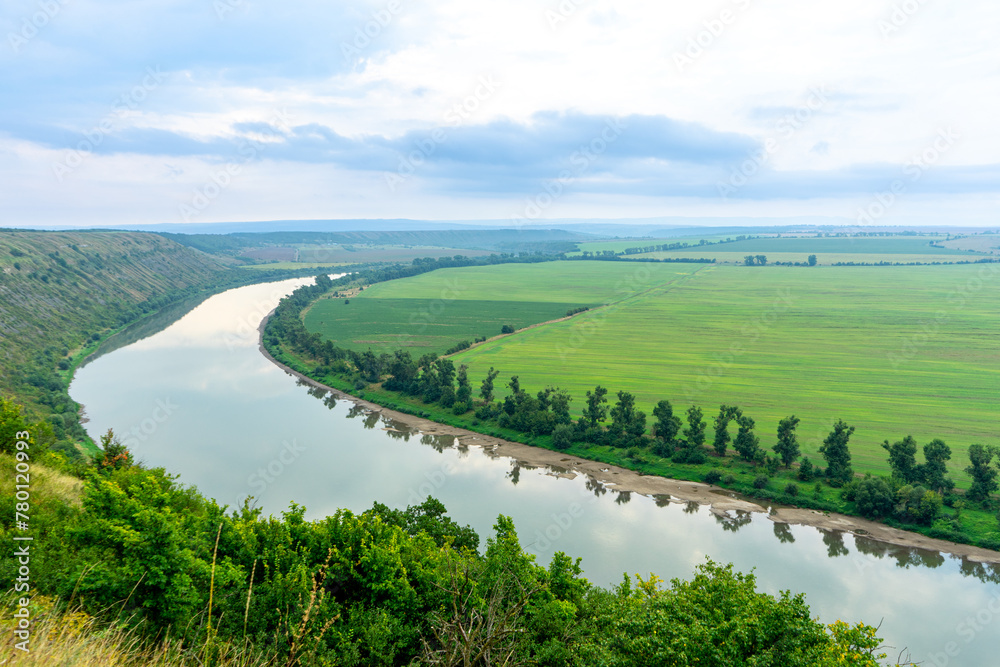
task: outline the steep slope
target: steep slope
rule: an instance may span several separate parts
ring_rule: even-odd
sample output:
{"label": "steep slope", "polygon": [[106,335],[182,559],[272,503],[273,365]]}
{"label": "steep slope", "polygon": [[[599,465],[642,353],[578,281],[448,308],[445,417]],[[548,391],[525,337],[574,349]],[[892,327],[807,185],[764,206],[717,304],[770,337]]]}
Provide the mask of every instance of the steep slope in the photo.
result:
{"label": "steep slope", "polygon": [[101,333],[121,326],[184,295],[218,283],[228,270],[213,258],[154,234],[130,232],[57,232],[0,230],[0,392],[14,396],[26,405],[30,413],[51,423],[57,440],[68,441],[86,438],[78,423],[77,406],[66,394],[65,385],[73,366],[81,360],[81,350],[101,337]]}

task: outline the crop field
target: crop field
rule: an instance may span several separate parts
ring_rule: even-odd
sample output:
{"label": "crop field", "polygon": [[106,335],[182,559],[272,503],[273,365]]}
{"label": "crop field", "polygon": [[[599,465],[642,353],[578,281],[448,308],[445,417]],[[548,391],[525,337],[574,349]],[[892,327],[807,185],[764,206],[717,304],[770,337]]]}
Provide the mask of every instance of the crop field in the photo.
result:
{"label": "crop field", "polygon": [[815,254],[819,265],[831,265],[849,262],[874,264],[879,262],[902,263],[921,263],[974,261],[983,258],[983,255],[969,253],[951,254],[910,254],[892,253],[806,252],[735,252],[730,250],[736,243],[680,250],[636,254],[627,256],[631,259],[638,258],[686,258],[715,259],[717,263],[736,264],[744,264],[744,258],[749,254],[765,254],[769,263],[780,262],[806,262],[810,254]]}
{"label": "crop field", "polygon": [[1000,254],[1000,234],[978,234],[942,242],[942,245],[952,249],[982,253],[987,253],[995,255]]}
{"label": "crop field", "polygon": [[679,278],[687,277],[698,268],[689,267],[651,272],[648,265],[633,265],[603,262],[551,262],[539,264],[511,264],[483,267],[444,269],[407,279],[377,284],[350,298],[350,303],[345,305],[344,299],[322,299],[309,309],[305,317],[306,327],[348,349],[388,352],[403,347],[416,356],[429,352],[442,353],[459,341],[500,335],[502,325],[509,324],[518,329],[564,317],[570,309],[598,306],[656,287],[663,287]]}
{"label": "crop field", "polygon": [[337,263],[394,262],[409,262],[417,258],[437,258],[461,255],[472,257],[490,254],[486,251],[466,249],[433,247],[421,247],[352,245],[312,246],[298,247],[297,262]]}
{"label": "crop field", "polygon": [[[666,285],[655,271],[673,272],[672,265],[651,265],[650,289],[628,295],[614,305],[492,341],[455,355],[455,361],[469,365],[472,378],[480,378],[491,365],[501,370],[503,377],[519,374],[523,385],[536,390],[551,384],[571,390],[578,414],[586,390],[599,383],[614,392],[624,389],[634,393],[648,415],[656,401],[667,397],[680,409],[699,404],[710,416],[720,403],[737,404],[756,419],[763,446],[771,447],[778,420],[793,413],[802,419],[799,431],[805,454],[814,457],[832,422],[841,417],[857,427],[852,448],[859,471],[887,472],[886,456],[880,442],[913,434],[921,445],[938,436],[954,448],[952,475],[964,482],[965,453],[970,443],[998,444],[996,424],[1000,414],[996,398],[1000,384],[1000,337],[995,334],[1000,317],[1000,268],[995,265],[923,267],[836,267],[752,269],[745,267],[706,267]],[[519,266],[507,266],[504,284],[513,285]]]}

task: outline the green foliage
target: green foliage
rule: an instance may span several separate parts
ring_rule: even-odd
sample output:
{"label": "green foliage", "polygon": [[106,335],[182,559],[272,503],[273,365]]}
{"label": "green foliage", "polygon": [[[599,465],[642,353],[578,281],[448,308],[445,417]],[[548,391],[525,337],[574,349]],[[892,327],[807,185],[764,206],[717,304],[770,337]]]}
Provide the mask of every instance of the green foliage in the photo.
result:
{"label": "green foliage", "polygon": [[890,486],[882,478],[866,478],[858,482],[854,492],[854,498],[857,509],[862,516],[871,519],[884,518],[892,513],[895,503],[894,493]]}
{"label": "green foliage", "polygon": [[[500,515],[483,554],[477,552],[478,537],[471,529],[457,525],[434,498],[401,511],[379,504],[359,516],[343,509],[323,519],[307,521],[304,507],[293,505],[277,519],[246,507],[231,513],[161,471],[134,466],[86,476],[82,503],[40,504],[33,519],[46,528],[33,543],[33,579],[45,594],[71,598],[86,612],[122,619],[146,637],[170,637],[193,647],[249,643],[262,660],[305,667],[328,665],[462,664],[461,655],[481,655],[473,664],[608,665],[649,665],[680,656],[675,664],[814,664],[838,646],[836,637],[811,618],[801,596],[771,596],[757,592],[753,576],[707,561],[690,581],[672,580],[670,589],[660,590],[656,577],[610,591],[594,587],[582,575],[580,561],[557,552],[546,569],[522,549],[512,520]],[[6,559],[0,566],[0,584],[8,586],[16,573]]]}
{"label": "green foliage", "polygon": [[[692,581],[672,580],[670,590],[655,590],[655,579],[641,583],[637,590],[620,589],[619,595],[612,599],[602,632],[595,638],[596,654],[591,664],[605,664],[617,667],[647,667],[651,665],[750,665],[815,666],[822,655],[831,649],[831,642],[822,625],[812,620],[803,596],[784,592],[777,598],[757,592],[753,575],[735,573],[731,565],[723,566],[710,561],[699,566]],[[595,658],[603,654],[603,662]]]}
{"label": "green foliage", "polygon": [[820,450],[827,462],[826,474],[832,484],[841,485],[845,484],[853,479],[853,471],[850,464],[851,458],[848,446],[849,439],[855,430],[854,426],[849,426],[842,420],[838,420],[830,434],[826,438]]}
{"label": "green foliage", "polygon": [[759,438],[752,433],[755,426],[754,420],[748,416],[741,416],[738,419],[739,429],[736,437],[734,441],[734,448],[745,461],[755,461],[761,451],[759,445]]}
{"label": "green foliage", "polygon": [[916,458],[917,446],[915,439],[908,434],[903,440],[890,445],[887,440],[881,446],[889,452],[889,462],[894,475],[904,483],[913,483],[921,481],[923,475],[917,464]]}
{"label": "green foliage", "polygon": [[684,431],[685,440],[690,448],[702,448],[705,442],[705,434],[706,426],[703,420],[703,413],[701,407],[691,406],[687,411],[687,427]]}
{"label": "green foliage", "polygon": [[664,399],[658,402],[653,411],[653,415],[657,420],[653,427],[653,435],[667,443],[673,443],[681,427],[681,422],[680,418],[674,415],[672,406],[669,400]]}
{"label": "green foliage", "polygon": [[806,482],[810,481],[815,477],[814,467],[808,457],[804,457],[801,463],[797,475],[799,480]]}
{"label": "green foliage", "polygon": [[970,500],[981,501],[989,499],[990,494],[998,489],[997,477],[999,472],[990,465],[993,458],[997,453],[996,449],[978,444],[974,444],[969,447],[970,466],[966,468],[966,472],[972,477],[973,482],[966,495]]}
{"label": "green foliage", "polygon": [[799,447],[795,430],[801,420],[793,415],[780,420],[777,433],[777,442],[772,449],[779,457],[786,468],[790,468],[800,454]]}

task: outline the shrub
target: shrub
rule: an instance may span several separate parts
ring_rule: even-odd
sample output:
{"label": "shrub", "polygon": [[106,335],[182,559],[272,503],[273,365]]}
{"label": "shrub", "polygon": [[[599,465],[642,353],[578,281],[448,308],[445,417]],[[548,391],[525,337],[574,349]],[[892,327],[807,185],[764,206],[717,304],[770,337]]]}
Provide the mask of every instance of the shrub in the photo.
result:
{"label": "shrub", "polygon": [[502,326],[501,330],[501,334],[511,334],[515,332],[515,328],[512,325],[506,324]]}
{"label": "shrub", "polygon": [[799,495],[799,490],[798,485],[793,482],[791,482],[786,485],[784,491],[786,494],[794,497]]}
{"label": "shrub", "polygon": [[705,464],[707,458],[705,451],[701,448],[697,448],[688,450],[687,463],[697,465]]}
{"label": "shrub", "polygon": [[722,475],[720,471],[716,470],[712,470],[705,474],[704,479],[705,484],[716,484],[722,479]]}
{"label": "shrub", "polygon": [[736,477],[731,474],[727,474],[721,480],[723,484],[730,485],[734,484],[736,481]]}
{"label": "shrub", "polygon": [[555,428],[552,434],[552,442],[554,447],[559,450],[564,450],[570,447],[572,443],[574,430],[572,426],[563,424],[556,427]]}
{"label": "shrub", "polygon": [[759,489],[763,489],[767,486],[769,479],[766,475],[759,475],[754,479],[753,484],[754,488]]}
{"label": "shrub", "polygon": [[361,390],[366,388],[367,384],[361,379],[357,379],[353,384],[353,388],[356,390]]}
{"label": "shrub", "polygon": [[814,467],[808,458],[808,457],[803,458],[797,475],[799,480],[806,482],[810,481],[815,477],[816,473]]}

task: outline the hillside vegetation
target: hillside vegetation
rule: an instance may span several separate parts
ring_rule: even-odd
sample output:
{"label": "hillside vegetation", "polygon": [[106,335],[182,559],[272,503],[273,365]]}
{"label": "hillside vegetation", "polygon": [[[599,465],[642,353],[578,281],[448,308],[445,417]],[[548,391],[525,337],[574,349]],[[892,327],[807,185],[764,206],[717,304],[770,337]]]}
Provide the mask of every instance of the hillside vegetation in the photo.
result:
{"label": "hillside vegetation", "polygon": [[73,370],[106,334],[183,297],[232,282],[234,278],[244,282],[267,280],[266,274],[241,275],[231,272],[211,257],[153,234],[130,232],[56,232],[0,230],[0,333],[4,342],[0,356],[0,391],[21,401],[33,417],[44,419],[53,429],[49,437],[70,454],[89,440],[79,421],[78,407],[65,391]]}
{"label": "hillside vegetation", "polygon": [[[359,515],[343,509],[319,521],[305,521],[305,508],[293,505],[277,519],[245,507],[231,513],[162,470],[135,466],[110,432],[105,439],[107,454],[71,477],[50,468],[60,461],[34,446],[23,449],[32,471],[30,567],[28,603],[4,597],[3,631],[14,637],[14,607],[31,618],[30,655],[23,655],[10,640],[0,645],[0,662],[28,658],[20,664],[53,665],[358,665],[517,665],[639,667],[654,664],[688,665],[877,666],[879,640],[874,627],[837,622],[828,626],[813,618],[802,595],[770,595],[757,591],[754,577],[708,560],[700,564],[691,580],[665,583],[656,576],[627,578],[613,590],[593,586],[582,576],[580,560],[558,552],[545,568],[523,549],[511,519],[500,515],[482,551],[477,533],[454,522],[434,498],[402,511],[378,504]],[[14,523],[13,444],[4,439],[0,459],[0,537],[6,541],[25,530]],[[19,575],[15,558],[0,560],[0,586],[12,590]],[[0,433],[24,428],[14,410],[0,416]]]}

